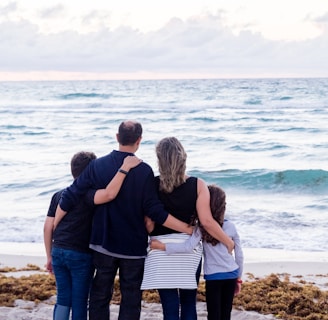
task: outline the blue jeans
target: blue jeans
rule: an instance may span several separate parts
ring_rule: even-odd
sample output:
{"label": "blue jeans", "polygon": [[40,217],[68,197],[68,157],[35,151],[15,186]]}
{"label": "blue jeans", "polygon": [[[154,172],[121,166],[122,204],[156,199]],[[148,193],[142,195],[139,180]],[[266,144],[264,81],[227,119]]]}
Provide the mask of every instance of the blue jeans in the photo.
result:
{"label": "blue jeans", "polygon": [[[196,301],[197,289],[158,289],[161,301],[163,312],[164,320],[193,320],[197,319],[196,305]],[[180,316],[180,303],[181,305],[181,319]]]}
{"label": "blue jeans", "polygon": [[[197,320],[196,299],[197,301],[197,289],[180,289],[158,289],[161,301],[163,312],[164,320]],[[199,282],[200,275],[201,269],[201,261],[196,274],[197,285]],[[181,308],[181,317],[180,314],[180,306]]]}
{"label": "blue jeans", "polygon": [[79,252],[77,251],[53,247],[52,250],[52,264],[56,280],[57,298],[54,314],[54,319],[56,314],[56,310],[64,309],[61,307],[67,307],[72,309],[72,320],[87,320],[88,295],[89,297],[90,286],[94,270],[92,262],[92,254]]}
{"label": "blue jeans", "polygon": [[119,269],[119,276],[121,296],[121,300],[118,320],[140,320],[142,291],[140,289],[143,277],[144,265],[144,258],[136,259],[132,259],[118,258],[103,254],[98,252],[94,252],[94,264],[96,269],[96,273],[92,283],[90,295],[89,318],[91,320],[107,320],[110,318],[109,305],[112,296],[115,278]]}

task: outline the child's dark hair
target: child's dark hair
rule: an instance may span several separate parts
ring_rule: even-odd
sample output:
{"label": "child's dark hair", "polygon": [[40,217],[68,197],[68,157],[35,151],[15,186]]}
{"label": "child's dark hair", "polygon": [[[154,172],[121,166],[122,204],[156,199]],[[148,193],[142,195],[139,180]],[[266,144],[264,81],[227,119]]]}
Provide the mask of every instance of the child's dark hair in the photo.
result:
{"label": "child's dark hair", "polygon": [[[215,185],[209,185],[208,188],[209,188],[210,196],[210,207],[213,218],[218,222],[221,227],[223,226],[225,212],[226,206],[226,195],[224,191],[219,187]],[[200,227],[202,234],[203,241],[210,243],[215,246],[219,241],[213,237],[200,225]]]}
{"label": "child's dark hair", "polygon": [[90,152],[82,151],[77,153],[72,157],[71,162],[71,170],[72,176],[76,179],[88,165],[92,160],[96,159],[96,155],[92,152]]}

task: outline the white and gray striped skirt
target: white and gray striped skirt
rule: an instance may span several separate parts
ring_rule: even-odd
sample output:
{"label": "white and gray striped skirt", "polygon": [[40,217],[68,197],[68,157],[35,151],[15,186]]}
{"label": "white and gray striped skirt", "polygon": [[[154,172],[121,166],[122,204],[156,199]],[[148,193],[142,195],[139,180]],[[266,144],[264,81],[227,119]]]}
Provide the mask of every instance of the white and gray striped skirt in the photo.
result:
{"label": "white and gray striped skirt", "polygon": [[[192,253],[182,253],[168,254],[164,251],[160,250],[150,250],[145,260],[145,266],[144,275],[141,287],[142,290],[153,289],[169,289],[173,288],[190,289],[197,289],[196,274],[201,258],[203,249],[200,241],[199,243]],[[191,236],[181,233],[171,234],[151,237],[151,239],[156,239],[164,243],[181,243],[186,241]]]}

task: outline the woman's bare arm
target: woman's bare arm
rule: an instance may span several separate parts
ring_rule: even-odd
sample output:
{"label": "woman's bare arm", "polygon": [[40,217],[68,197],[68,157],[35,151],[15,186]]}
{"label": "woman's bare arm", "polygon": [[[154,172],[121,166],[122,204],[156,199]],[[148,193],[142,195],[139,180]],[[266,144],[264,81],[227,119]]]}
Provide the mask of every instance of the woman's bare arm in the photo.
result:
{"label": "woman's bare arm", "polygon": [[225,234],[221,227],[213,217],[211,213],[210,206],[210,194],[208,188],[206,184],[202,179],[198,179],[197,186],[198,196],[196,206],[198,215],[200,222],[207,232],[215,238],[227,246],[229,252],[232,252],[234,248],[234,242],[229,236]]}

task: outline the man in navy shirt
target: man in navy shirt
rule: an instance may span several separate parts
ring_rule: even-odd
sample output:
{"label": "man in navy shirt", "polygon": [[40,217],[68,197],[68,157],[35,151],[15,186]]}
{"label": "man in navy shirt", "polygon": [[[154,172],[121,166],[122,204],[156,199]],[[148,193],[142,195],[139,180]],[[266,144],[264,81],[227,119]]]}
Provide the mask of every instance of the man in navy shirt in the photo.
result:
{"label": "man in navy shirt", "polygon": [[125,121],[120,124],[117,136],[119,148],[104,156],[94,160],[74,183],[64,191],[57,210],[56,215],[70,210],[89,189],[104,189],[118,171],[126,177],[120,191],[114,200],[96,207],[93,222],[90,246],[94,251],[94,261],[96,272],[91,288],[89,314],[90,320],[109,320],[109,303],[112,296],[114,281],[119,269],[121,300],[119,316],[120,320],[131,319],[129,320],[140,319],[142,291],[140,289],[144,268],[144,260],[147,253],[148,235],[144,222],[144,217],[148,216],[154,221],[172,229],[191,234],[192,230],[184,223],[171,216],[164,208],[158,197],[152,168],[147,164],[143,162],[128,173],[120,168],[126,156],[133,155],[138,150],[142,137],[142,127],[140,123],[133,121]]}

